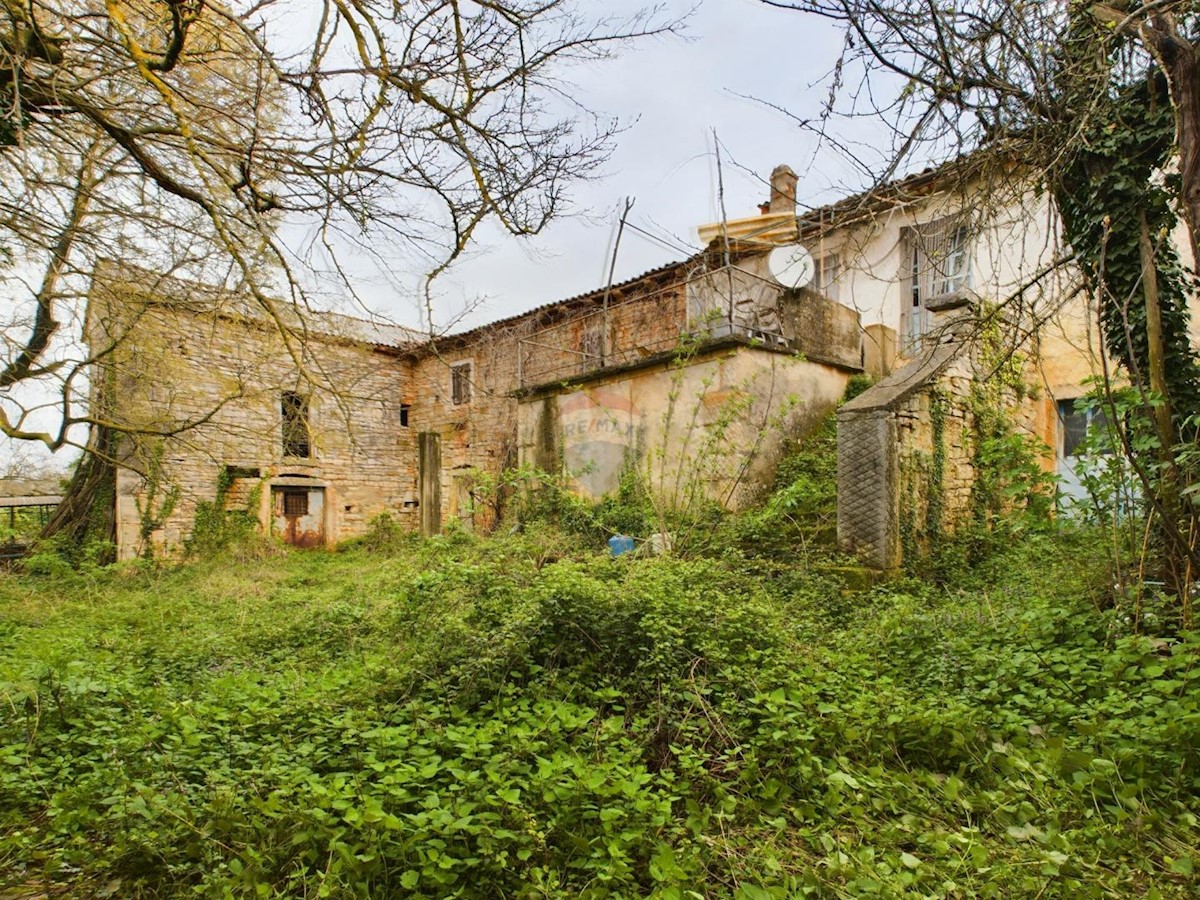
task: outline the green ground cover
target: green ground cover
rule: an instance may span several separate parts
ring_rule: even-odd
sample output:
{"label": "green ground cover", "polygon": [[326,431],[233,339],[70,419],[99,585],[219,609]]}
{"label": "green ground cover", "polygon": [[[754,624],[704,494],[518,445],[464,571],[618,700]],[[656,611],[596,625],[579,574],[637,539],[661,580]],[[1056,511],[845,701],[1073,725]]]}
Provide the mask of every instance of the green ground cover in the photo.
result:
{"label": "green ground cover", "polygon": [[835,575],[735,547],[705,558],[609,560],[550,530],[499,539],[453,535],[425,542],[392,538],[388,550],[213,559],[179,568],[119,567],[95,573],[0,577],[0,890],[27,897],[51,885],[73,896],[743,897],[1196,896],[1200,765],[1200,638],[1136,635],[1108,598],[1099,551],[1087,533],[1032,536],[941,586],[909,579],[853,591]]}

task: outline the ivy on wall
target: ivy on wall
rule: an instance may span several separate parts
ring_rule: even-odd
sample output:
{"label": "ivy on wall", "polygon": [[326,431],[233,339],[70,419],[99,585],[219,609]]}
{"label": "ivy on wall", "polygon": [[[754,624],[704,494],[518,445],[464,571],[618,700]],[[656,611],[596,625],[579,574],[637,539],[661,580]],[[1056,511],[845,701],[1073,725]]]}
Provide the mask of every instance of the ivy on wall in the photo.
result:
{"label": "ivy on wall", "polygon": [[1098,105],[1086,122],[1087,138],[1081,149],[1055,175],[1050,185],[1063,219],[1064,235],[1092,289],[1100,296],[1100,322],[1107,351],[1131,373],[1143,373],[1147,370],[1148,346],[1140,250],[1140,213],[1145,213],[1155,247],[1155,264],[1163,326],[1166,377],[1177,423],[1200,410],[1200,372],[1195,351],[1189,341],[1188,279],[1169,237],[1180,218],[1173,198],[1179,196],[1178,175],[1171,171],[1175,149],[1175,120],[1162,73],[1156,71],[1145,81],[1113,92],[1109,103]]}
{"label": "ivy on wall", "polygon": [[[974,346],[969,388],[956,385],[953,377],[944,376],[926,390],[930,449],[908,449],[900,458],[900,508],[899,538],[905,566],[925,573],[931,560],[937,570],[939,558],[962,556],[966,550],[966,561],[986,550],[993,538],[1050,518],[1054,495],[1053,477],[1042,465],[1049,452],[1037,439],[1022,432],[1014,420],[1014,410],[1033,393],[1024,378],[1025,360],[1007,348],[995,310],[984,309]],[[964,490],[963,475],[951,462],[964,456],[970,465],[969,495],[965,503],[949,494],[956,489]]]}

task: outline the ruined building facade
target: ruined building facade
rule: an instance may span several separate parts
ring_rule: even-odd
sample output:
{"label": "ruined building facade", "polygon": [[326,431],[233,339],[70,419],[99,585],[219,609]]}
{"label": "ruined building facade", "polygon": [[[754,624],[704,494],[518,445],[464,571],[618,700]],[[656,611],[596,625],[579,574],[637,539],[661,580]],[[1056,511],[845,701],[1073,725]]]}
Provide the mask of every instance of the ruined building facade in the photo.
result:
{"label": "ruined building facade", "polygon": [[[701,495],[735,508],[768,473],[784,436],[802,431],[832,410],[865,361],[858,313],[810,289],[788,290],[770,279],[763,260],[774,244],[734,240],[729,248],[663,266],[627,282],[549,305],[475,330],[432,341],[402,329],[329,314],[301,313],[290,306],[109,266],[96,273],[89,307],[88,336],[98,357],[96,397],[105,419],[122,431],[115,492],[118,555],[178,552],[211,506],[248,511],[264,528],[299,546],[325,546],[365,532],[373,518],[385,512],[407,529],[433,534],[453,518],[473,528],[496,514],[480,488],[521,463],[565,474],[579,493],[596,498],[616,488],[624,471],[636,471],[665,502],[685,502]],[[788,172],[777,187],[794,209],[795,180]]]}
{"label": "ruined building facade", "polygon": [[[798,216],[794,173],[780,166],[761,214],[700,228],[705,251],[624,282],[435,342],[409,331],[228,294],[110,266],[95,273],[87,330],[97,357],[97,404],[122,432],[115,500],[119,556],[177,552],[207,508],[243,509],[264,528],[299,546],[326,545],[363,533],[373,518],[385,512],[407,529],[433,534],[451,520],[482,527],[496,513],[483,488],[518,464],[563,473],[579,493],[596,498],[615,489],[631,470],[666,503],[684,503],[698,494],[737,508],[769,474],[784,436],[801,432],[835,409],[851,376],[867,371],[880,383],[841,411],[840,532],[843,546],[885,569],[898,563],[905,510],[905,472],[934,451],[931,425],[942,397],[966,396],[977,373],[964,351],[984,311],[1003,306],[1007,332],[1024,334],[1019,352],[1034,388],[1013,410],[1021,429],[1046,445],[1045,467],[1070,473],[1062,437],[1086,379],[1100,369],[1088,300],[1072,291],[1069,270],[1047,271],[1057,252],[1055,222],[1046,202],[1000,172],[1000,192],[985,174],[948,167]],[[951,519],[973,480],[971,421],[952,401],[950,429],[939,427],[941,496]],[[795,290],[773,278],[766,261],[773,248],[798,242],[807,248],[816,266],[810,284]]]}

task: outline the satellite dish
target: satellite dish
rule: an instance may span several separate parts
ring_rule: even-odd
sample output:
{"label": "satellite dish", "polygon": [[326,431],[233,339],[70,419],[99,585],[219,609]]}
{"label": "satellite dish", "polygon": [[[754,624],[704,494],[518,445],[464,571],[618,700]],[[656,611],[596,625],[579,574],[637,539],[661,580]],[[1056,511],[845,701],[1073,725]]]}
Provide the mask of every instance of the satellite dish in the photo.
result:
{"label": "satellite dish", "polygon": [[813,257],[807,249],[798,243],[776,248],[769,253],[767,262],[770,274],[777,282],[787,288],[798,289],[808,286],[813,279],[815,268]]}

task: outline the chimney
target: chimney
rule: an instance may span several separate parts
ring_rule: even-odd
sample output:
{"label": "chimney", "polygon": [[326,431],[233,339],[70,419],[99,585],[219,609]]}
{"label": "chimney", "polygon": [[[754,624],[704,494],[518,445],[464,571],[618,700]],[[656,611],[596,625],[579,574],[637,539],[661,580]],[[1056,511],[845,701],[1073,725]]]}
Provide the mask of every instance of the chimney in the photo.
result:
{"label": "chimney", "polygon": [[787,165],[780,165],[773,170],[770,177],[771,191],[768,209],[770,214],[786,213],[795,214],[796,204],[796,189],[798,178],[794,171]]}

